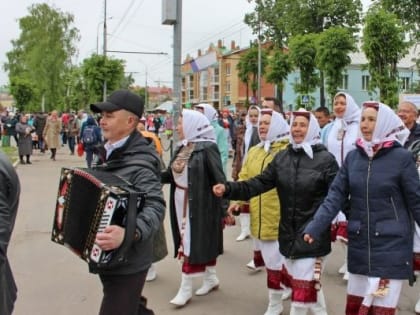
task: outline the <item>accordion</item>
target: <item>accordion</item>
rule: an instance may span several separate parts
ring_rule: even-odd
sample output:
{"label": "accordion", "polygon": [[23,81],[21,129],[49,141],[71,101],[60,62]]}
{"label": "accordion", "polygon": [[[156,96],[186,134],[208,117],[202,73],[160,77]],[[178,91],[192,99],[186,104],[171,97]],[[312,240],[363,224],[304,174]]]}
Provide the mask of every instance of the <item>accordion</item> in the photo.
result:
{"label": "accordion", "polygon": [[[78,256],[89,263],[93,263],[99,268],[111,267],[125,262],[127,249],[131,247],[136,227],[137,210],[143,207],[145,194],[135,192],[130,183],[112,173],[99,170],[72,168],[62,168],[59,183],[52,233],[52,241],[70,248]],[[108,225],[118,225],[125,228],[125,239],[119,248],[109,251],[102,250],[95,242],[96,234],[103,231]]]}

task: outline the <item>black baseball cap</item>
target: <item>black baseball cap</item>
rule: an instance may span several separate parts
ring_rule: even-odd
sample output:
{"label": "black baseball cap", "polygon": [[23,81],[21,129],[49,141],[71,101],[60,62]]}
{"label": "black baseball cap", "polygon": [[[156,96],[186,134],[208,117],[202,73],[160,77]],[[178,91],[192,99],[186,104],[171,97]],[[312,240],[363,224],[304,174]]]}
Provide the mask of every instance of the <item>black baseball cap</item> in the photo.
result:
{"label": "black baseball cap", "polygon": [[96,113],[107,112],[111,112],[124,109],[133,113],[140,118],[142,117],[144,109],[144,99],[138,95],[128,90],[123,89],[115,91],[108,97],[106,101],[90,105],[91,111]]}

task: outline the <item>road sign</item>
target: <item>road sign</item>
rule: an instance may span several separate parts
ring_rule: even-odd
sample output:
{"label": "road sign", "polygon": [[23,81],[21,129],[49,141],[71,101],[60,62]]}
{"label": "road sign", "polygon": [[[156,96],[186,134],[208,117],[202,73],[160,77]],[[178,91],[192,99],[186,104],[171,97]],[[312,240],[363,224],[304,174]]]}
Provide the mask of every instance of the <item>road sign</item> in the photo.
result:
{"label": "road sign", "polygon": [[301,103],[304,104],[309,104],[309,95],[302,95],[301,98]]}

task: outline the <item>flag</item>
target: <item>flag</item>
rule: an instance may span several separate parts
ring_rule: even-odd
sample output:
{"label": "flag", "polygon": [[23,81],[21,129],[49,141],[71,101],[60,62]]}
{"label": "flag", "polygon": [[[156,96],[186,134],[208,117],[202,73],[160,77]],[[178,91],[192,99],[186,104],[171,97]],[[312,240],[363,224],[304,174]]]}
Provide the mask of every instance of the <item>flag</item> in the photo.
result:
{"label": "flag", "polygon": [[194,73],[199,72],[207,68],[216,63],[217,63],[217,56],[215,51],[212,51],[205,55],[192,60],[191,62],[191,66]]}

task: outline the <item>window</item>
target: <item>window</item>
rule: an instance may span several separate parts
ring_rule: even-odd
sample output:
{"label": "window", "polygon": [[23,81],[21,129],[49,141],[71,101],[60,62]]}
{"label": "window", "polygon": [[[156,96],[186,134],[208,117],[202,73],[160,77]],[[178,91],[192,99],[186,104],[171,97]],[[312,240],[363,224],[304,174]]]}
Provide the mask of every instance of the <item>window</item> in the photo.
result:
{"label": "window", "polygon": [[231,85],[230,86],[230,81],[226,81],[225,84],[225,91],[226,93],[230,93],[230,89]]}
{"label": "window", "polygon": [[230,64],[226,64],[225,66],[225,70],[226,76],[232,75],[231,74],[231,66]]}
{"label": "window", "polygon": [[369,90],[369,86],[370,76],[368,75],[362,75],[362,90],[366,90],[365,91]]}
{"label": "window", "polygon": [[341,90],[348,90],[348,74],[343,74],[342,79],[341,87],[340,85],[339,88]]}
{"label": "window", "polygon": [[410,78],[408,77],[402,77],[401,80],[401,90],[405,91],[410,89]]}

